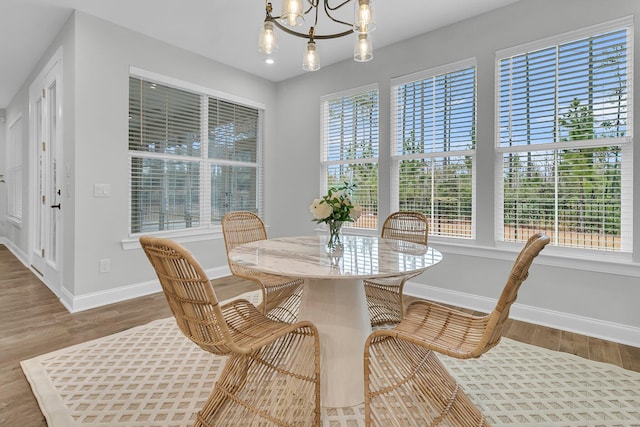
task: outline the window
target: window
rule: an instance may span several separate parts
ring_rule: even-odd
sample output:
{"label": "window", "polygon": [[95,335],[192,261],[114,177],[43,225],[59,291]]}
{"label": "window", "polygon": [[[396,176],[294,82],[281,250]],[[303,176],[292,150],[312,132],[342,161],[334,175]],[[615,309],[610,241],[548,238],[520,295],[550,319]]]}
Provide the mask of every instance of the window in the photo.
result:
{"label": "window", "polygon": [[322,180],[328,188],[347,182],[355,184],[354,198],[363,208],[363,215],[351,226],[359,228],[377,229],[378,201],[378,172],[379,138],[378,134],[379,106],[377,86],[369,86],[350,91],[323,97],[322,102],[322,147],[323,171],[326,177]]}
{"label": "window", "polygon": [[533,232],[542,231],[548,234],[556,246],[613,251],[631,251],[632,196],[631,189],[632,162],[631,153],[632,143],[630,99],[631,87],[631,20],[616,23],[562,36],[552,44],[547,41],[498,53],[497,68],[498,79],[497,146],[501,166],[497,172],[497,240],[509,242],[522,242]]}
{"label": "window", "polygon": [[245,210],[260,213],[262,206],[260,186],[260,157],[262,109],[209,94],[204,90],[189,90],[131,75],[129,91],[129,145],[131,180],[130,233],[137,233],[201,228],[219,224],[226,211]]}
{"label": "window", "polygon": [[7,184],[8,210],[8,218],[14,222],[19,223],[22,221],[22,119],[19,115],[9,126],[7,146],[7,176],[4,177]]}
{"label": "window", "polygon": [[420,211],[430,219],[430,235],[463,238],[474,238],[474,178],[476,135],[476,71],[475,60],[467,60],[447,66],[392,80],[392,211],[399,210]]}

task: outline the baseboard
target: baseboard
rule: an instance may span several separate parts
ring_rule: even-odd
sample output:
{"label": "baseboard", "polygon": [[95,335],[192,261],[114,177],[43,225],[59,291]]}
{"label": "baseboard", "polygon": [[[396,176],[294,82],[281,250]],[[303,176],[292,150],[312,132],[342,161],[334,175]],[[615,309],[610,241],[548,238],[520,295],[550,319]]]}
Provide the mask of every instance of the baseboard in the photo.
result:
{"label": "baseboard", "polygon": [[[161,292],[161,288],[158,279],[129,285],[123,286],[103,291],[87,294],[74,296],[63,288],[60,300],[70,313],[74,313],[102,306],[127,300],[156,293]],[[222,277],[230,275],[228,266],[207,269],[206,272],[211,279]]]}
{"label": "baseboard", "polygon": [[[516,303],[511,308],[510,317],[517,320],[579,334],[633,346],[640,347],[640,328],[551,310]],[[404,288],[404,294],[484,312],[490,312],[495,306],[497,300],[489,298],[431,286],[413,282],[408,282]]]}

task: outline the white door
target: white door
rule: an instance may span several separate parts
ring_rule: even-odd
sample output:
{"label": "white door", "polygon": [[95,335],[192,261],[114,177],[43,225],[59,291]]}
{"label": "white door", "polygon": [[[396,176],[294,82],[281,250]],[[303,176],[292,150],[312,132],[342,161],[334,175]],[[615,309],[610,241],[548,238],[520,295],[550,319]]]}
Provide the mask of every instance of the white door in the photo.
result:
{"label": "white door", "polygon": [[31,152],[33,180],[30,190],[32,207],[30,217],[30,266],[38,273],[45,284],[58,296],[61,288],[62,267],[61,258],[61,230],[63,206],[62,199],[63,194],[61,168],[62,162],[61,119],[62,115],[61,90],[61,57],[56,56],[30,88]]}

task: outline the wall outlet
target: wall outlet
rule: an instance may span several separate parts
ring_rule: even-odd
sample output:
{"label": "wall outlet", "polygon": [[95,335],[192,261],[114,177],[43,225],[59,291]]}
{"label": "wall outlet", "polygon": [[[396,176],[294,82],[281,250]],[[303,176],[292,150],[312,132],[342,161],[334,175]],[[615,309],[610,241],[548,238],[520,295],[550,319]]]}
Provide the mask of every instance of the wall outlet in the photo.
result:
{"label": "wall outlet", "polygon": [[99,271],[102,273],[106,273],[110,271],[110,259],[101,259],[99,263]]}

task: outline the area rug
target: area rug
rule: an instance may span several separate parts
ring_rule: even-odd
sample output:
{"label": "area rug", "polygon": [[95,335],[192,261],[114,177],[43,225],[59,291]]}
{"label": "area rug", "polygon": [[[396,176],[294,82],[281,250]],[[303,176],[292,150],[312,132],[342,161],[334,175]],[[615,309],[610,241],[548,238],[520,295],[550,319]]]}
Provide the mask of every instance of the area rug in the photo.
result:
{"label": "area rug", "polygon": [[[224,358],[208,354],[183,336],[172,318],[167,318],[109,336],[22,361],[21,365],[41,409],[50,427],[180,427],[192,425],[195,414],[204,403],[224,362]],[[608,364],[594,362],[569,354],[547,350],[504,338],[497,347],[476,360],[457,360],[441,356],[443,362],[493,426],[506,426],[640,426],[640,374]],[[362,406],[338,409],[322,409],[322,427],[364,426],[364,410]],[[257,303],[260,293],[252,292],[241,296]]]}

